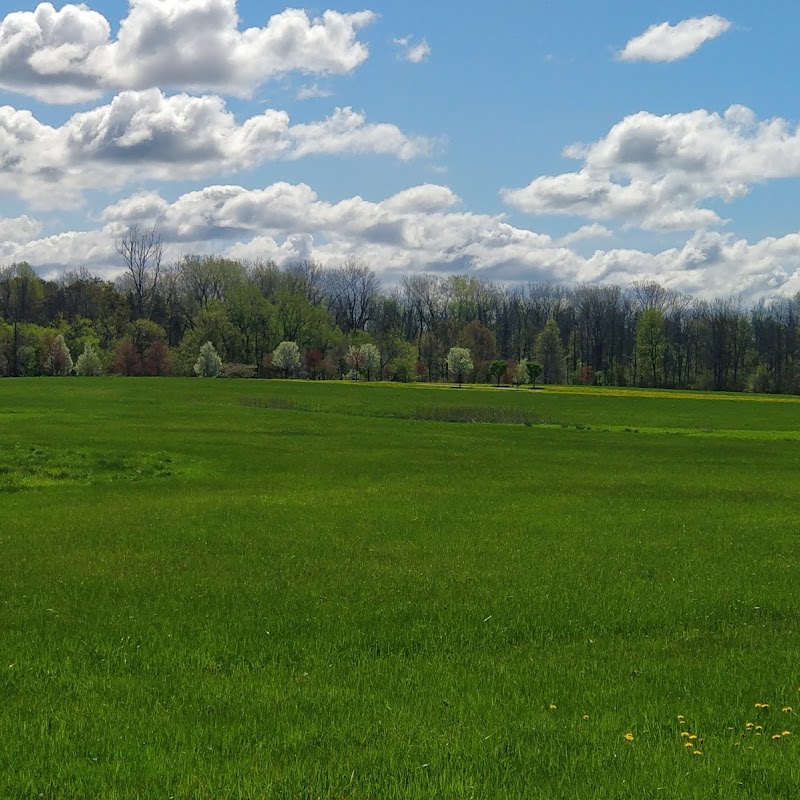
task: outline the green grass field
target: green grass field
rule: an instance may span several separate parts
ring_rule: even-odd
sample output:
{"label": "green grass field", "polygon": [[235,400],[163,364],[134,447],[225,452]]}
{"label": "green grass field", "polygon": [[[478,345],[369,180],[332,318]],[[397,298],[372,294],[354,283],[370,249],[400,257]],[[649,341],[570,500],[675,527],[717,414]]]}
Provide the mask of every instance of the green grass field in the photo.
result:
{"label": "green grass field", "polygon": [[778,398],[568,389],[535,391],[281,382],[123,379],[33,379],[0,381],[0,796],[11,798],[486,798],[787,798],[800,795],[800,522],[800,401]]}

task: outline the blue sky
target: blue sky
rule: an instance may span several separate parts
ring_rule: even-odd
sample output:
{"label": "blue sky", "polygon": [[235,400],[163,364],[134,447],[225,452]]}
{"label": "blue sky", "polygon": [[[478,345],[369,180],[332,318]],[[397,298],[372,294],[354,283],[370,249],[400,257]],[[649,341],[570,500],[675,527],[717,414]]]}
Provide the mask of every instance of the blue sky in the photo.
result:
{"label": "blue sky", "polygon": [[474,272],[492,280],[590,282],[654,279],[679,290],[711,296],[735,291],[752,298],[800,291],[800,238],[795,210],[800,174],[800,113],[791,84],[796,59],[792,33],[800,22],[800,5],[773,0],[767,13],[751,2],[593,0],[505,2],[479,7],[447,0],[332,4],[304,9],[248,0],[94,0],[83,7],[13,1],[0,27],[0,264],[25,259],[48,276],[79,265],[112,277],[118,269],[112,241],[128,224],[157,224],[173,259],[190,252],[221,252],[244,259],[271,258],[280,263],[311,257],[331,266],[352,257],[365,259],[388,283],[414,271]]}

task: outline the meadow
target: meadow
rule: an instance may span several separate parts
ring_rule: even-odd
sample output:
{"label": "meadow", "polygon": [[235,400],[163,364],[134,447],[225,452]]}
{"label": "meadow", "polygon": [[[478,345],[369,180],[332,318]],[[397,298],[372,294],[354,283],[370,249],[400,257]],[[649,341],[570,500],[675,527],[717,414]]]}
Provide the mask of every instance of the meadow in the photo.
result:
{"label": "meadow", "polygon": [[493,798],[797,798],[800,791],[800,530],[796,508],[800,471],[800,402],[795,398],[547,387],[538,391],[282,381],[54,378],[0,381],[0,797],[27,799],[237,798],[319,799]]}

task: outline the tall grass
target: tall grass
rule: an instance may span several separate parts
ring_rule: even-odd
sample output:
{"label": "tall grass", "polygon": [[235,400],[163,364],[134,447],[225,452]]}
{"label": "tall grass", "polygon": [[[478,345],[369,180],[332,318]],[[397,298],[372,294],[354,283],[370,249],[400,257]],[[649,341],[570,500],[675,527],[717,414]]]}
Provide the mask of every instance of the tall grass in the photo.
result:
{"label": "tall grass", "polygon": [[792,512],[798,479],[797,403],[594,392],[458,391],[413,387],[104,379],[1,382],[0,387],[0,481],[16,487],[0,496],[0,796],[19,798],[425,798],[796,797],[800,780],[796,720],[800,705],[797,526]]}

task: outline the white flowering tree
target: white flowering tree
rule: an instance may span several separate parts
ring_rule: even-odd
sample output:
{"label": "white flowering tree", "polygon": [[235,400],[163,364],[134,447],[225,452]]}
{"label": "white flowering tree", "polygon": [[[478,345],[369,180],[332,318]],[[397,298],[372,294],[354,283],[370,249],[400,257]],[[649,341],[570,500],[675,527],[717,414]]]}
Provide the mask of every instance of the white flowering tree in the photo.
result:
{"label": "white flowering tree", "polygon": [[372,344],[363,344],[361,348],[363,359],[362,371],[364,372],[367,381],[370,381],[374,376],[380,372],[381,353],[376,345]]}
{"label": "white flowering tree", "polygon": [[516,366],[513,377],[513,382],[517,389],[522,385],[526,383],[528,379],[528,362],[523,358]]}
{"label": "white flowering tree", "polygon": [[67,375],[73,370],[73,361],[69,350],[65,342],[63,335],[59,334],[52,340],[47,350],[46,363],[47,370],[51,375],[58,376]]}
{"label": "white flowering tree", "polygon": [[222,368],[222,361],[210,340],[204,344],[200,349],[198,358],[194,366],[194,370],[197,375],[204,378],[213,378],[219,376]]}
{"label": "white flowering tree", "polygon": [[346,361],[347,365],[350,369],[350,375],[353,380],[358,380],[358,377],[364,365],[364,355],[362,347],[353,345],[348,348],[346,356]]}
{"label": "white flowering tree", "polygon": [[75,367],[75,371],[79,376],[88,377],[93,377],[101,375],[103,371],[101,359],[91,343],[87,342],[82,353],[78,358]]}
{"label": "white flowering tree", "polygon": [[470,350],[466,348],[454,347],[450,349],[447,358],[447,364],[450,375],[456,378],[460,389],[462,385],[464,376],[473,369],[473,363]]}
{"label": "white flowering tree", "polygon": [[285,378],[289,379],[291,373],[295,372],[301,366],[301,355],[298,345],[292,341],[283,341],[277,346],[273,352],[272,361],[273,366],[284,371]]}

